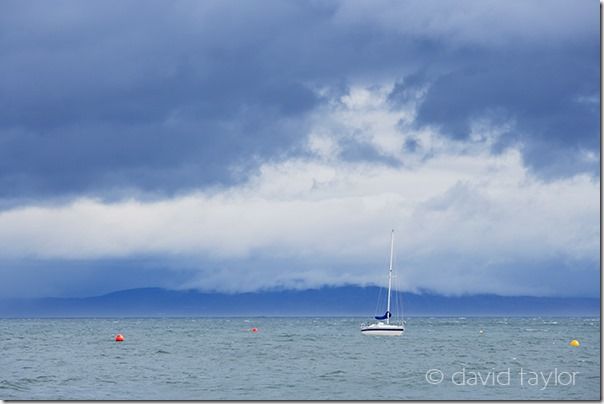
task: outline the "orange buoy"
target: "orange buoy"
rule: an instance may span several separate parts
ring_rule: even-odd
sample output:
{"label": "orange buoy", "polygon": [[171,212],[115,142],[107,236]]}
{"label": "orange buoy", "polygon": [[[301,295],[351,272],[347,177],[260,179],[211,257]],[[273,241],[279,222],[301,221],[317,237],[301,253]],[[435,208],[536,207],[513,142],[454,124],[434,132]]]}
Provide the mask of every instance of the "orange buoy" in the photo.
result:
{"label": "orange buoy", "polygon": [[115,337],[115,341],[118,342],[120,342],[124,341],[124,336],[121,334],[117,334]]}
{"label": "orange buoy", "polygon": [[255,333],[259,331],[258,330],[256,327],[253,327],[251,330],[251,332]]}

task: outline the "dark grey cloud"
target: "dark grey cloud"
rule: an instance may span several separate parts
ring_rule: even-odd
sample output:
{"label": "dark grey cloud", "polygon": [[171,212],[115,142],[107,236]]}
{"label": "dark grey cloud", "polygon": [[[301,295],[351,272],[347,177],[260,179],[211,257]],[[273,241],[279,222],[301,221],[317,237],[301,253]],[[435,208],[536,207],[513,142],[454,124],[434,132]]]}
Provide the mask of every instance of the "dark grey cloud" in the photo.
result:
{"label": "dark grey cloud", "polygon": [[[578,44],[551,45],[543,44],[543,48],[529,50],[521,44],[505,52],[487,50],[459,62],[452,71],[432,77],[415,75],[397,85],[389,98],[395,103],[403,102],[414,95],[413,91],[421,84],[428,89],[418,111],[416,125],[433,125],[439,127],[443,134],[462,141],[469,137],[472,123],[477,120],[487,120],[495,126],[513,122],[494,147],[495,152],[513,144],[521,144],[525,163],[543,177],[559,177],[586,171],[596,174],[599,169],[598,161],[584,162],[584,151],[599,155],[599,87],[598,38],[594,35],[591,41]],[[598,22],[590,21],[595,29]]]}
{"label": "dark grey cloud", "polygon": [[[431,24],[433,16],[447,11],[410,1],[390,4],[356,2],[272,1],[253,2],[204,1],[148,2],[5,1],[0,4],[0,199],[45,198],[84,194],[109,196],[135,193],[163,195],[214,184],[228,184],[244,179],[260,162],[299,153],[308,128],[307,115],[324,101],[314,90],[322,86],[340,90],[356,80],[367,83],[405,78],[390,98],[396,103],[425,84],[430,87],[418,115],[418,123],[440,125],[445,134],[463,139],[472,118],[490,113],[498,119],[512,117],[519,125],[505,140],[526,143],[525,156],[530,165],[564,174],[586,169],[572,157],[558,167],[551,156],[564,150],[593,149],[597,146],[597,106],[589,99],[597,93],[598,71],[597,3],[553,2],[556,31],[530,7],[493,5],[513,16],[527,15],[518,25],[518,35],[501,24],[488,35],[481,33],[481,2],[459,3],[479,16],[458,28],[442,14],[440,25]],[[373,160],[374,151],[357,149],[350,157]],[[510,43],[499,38],[510,32],[531,40]],[[545,43],[529,31],[552,33],[554,41]],[[396,15],[406,24],[391,24]],[[535,25],[521,22],[534,17]],[[593,6],[593,18],[586,13]]]}
{"label": "dark grey cloud", "polygon": [[[302,76],[292,71],[300,67],[296,60],[288,60],[287,54],[296,54],[296,49],[273,43],[282,41],[286,20],[292,20],[295,4],[274,4],[276,15],[267,17],[243,4],[232,10],[227,4],[181,2],[173,4],[128,2],[111,4],[62,2],[52,4],[40,2],[8,3],[2,5],[0,104],[0,181],[3,197],[108,192],[126,187],[161,193],[214,183],[232,182],[231,165],[253,166],[258,156],[267,157],[290,151],[304,136],[304,115],[320,101]],[[301,37],[300,22],[290,21],[289,27]],[[309,21],[309,15],[300,18]]]}

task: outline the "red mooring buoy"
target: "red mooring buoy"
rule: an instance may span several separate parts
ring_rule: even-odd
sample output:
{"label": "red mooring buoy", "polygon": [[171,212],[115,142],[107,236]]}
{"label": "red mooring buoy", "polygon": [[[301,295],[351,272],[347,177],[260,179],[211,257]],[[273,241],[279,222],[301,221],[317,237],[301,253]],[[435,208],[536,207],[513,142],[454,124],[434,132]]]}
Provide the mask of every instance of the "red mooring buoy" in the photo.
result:
{"label": "red mooring buoy", "polygon": [[115,337],[115,341],[118,342],[120,342],[124,341],[124,336],[121,334],[117,334]]}
{"label": "red mooring buoy", "polygon": [[251,332],[253,333],[257,333],[258,331],[259,330],[255,327],[253,327],[252,329],[251,327]]}

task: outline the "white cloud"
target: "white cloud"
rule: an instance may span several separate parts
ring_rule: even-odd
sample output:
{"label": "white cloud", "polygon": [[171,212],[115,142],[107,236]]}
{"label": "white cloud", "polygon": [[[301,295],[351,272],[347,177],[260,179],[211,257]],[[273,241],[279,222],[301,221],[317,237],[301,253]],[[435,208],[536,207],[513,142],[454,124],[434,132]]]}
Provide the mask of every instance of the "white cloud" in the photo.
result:
{"label": "white cloud", "polygon": [[[0,258],[89,259],[143,255],[165,256],[194,267],[196,262],[214,262],[214,268],[200,267],[200,285],[229,289],[250,289],[278,284],[320,285],[326,283],[373,283],[382,280],[390,228],[396,228],[398,265],[403,270],[402,285],[406,289],[428,288],[443,292],[549,293],[551,285],[534,279],[532,284],[521,284],[513,279],[519,263],[543,263],[562,258],[571,262],[595,263],[588,270],[597,275],[599,228],[599,183],[585,174],[546,183],[531,176],[523,165],[520,152],[512,148],[497,156],[489,153],[488,128],[482,126],[486,134],[464,143],[448,140],[431,131],[399,133],[398,121],[414,111],[393,111],[386,103],[386,89],[353,89],[348,97],[330,104],[314,117],[314,127],[308,139],[308,149],[314,156],[264,164],[257,175],[244,185],[151,202],[131,200],[108,204],[88,198],[53,207],[28,206],[0,212]],[[339,160],[340,143],[345,136],[369,143],[381,153],[404,163],[398,166],[367,162],[352,162]],[[402,147],[407,137],[419,139],[420,148],[412,153]],[[259,257],[260,264],[236,266],[252,257]]]}

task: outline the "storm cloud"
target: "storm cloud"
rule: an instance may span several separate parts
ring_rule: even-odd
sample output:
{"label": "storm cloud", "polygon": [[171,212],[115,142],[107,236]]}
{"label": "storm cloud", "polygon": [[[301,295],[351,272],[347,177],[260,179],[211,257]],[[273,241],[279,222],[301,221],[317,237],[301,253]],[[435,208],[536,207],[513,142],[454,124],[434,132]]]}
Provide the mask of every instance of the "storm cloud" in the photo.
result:
{"label": "storm cloud", "polygon": [[[380,261],[384,235],[394,226],[401,232],[401,264],[407,275],[405,289],[448,293],[559,294],[595,295],[598,270],[599,107],[599,4],[595,2],[553,1],[509,2],[499,1],[323,1],[153,1],[85,2],[3,1],[0,5],[0,241],[1,294],[21,293],[29,282],[39,279],[39,294],[71,295],[136,286],[196,287],[229,290],[380,282],[379,273],[367,269]],[[111,281],[117,271],[124,274],[120,281]]]}

